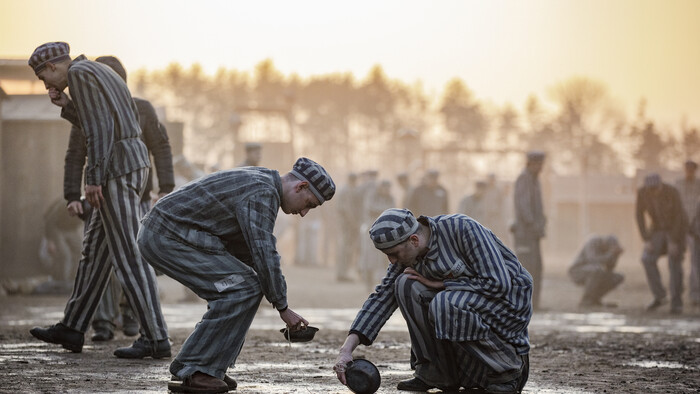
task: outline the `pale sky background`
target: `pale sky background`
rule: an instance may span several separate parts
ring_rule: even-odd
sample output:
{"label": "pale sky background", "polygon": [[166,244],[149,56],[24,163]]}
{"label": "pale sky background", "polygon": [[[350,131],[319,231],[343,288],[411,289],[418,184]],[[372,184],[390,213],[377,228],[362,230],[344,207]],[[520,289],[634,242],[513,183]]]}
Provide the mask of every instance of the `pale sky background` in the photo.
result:
{"label": "pale sky background", "polygon": [[510,102],[520,110],[530,93],[547,101],[550,86],[574,76],[584,76],[603,82],[631,118],[641,97],[647,98],[649,115],[663,126],[677,128],[684,115],[690,125],[700,126],[700,0],[549,0],[443,1],[393,0],[315,1],[293,0],[284,1],[78,0],[50,1],[31,0],[0,0],[0,58],[27,58],[36,46],[48,41],[69,41],[73,56],[83,53],[90,57],[109,54],[117,55],[130,71],[139,68],[158,69],[176,61],[187,67],[196,62],[212,75],[219,66],[252,72],[256,64],[269,57],[283,74],[297,73],[303,77],[334,72],[350,72],[363,79],[374,64],[381,64],[388,76],[411,84],[421,80],[426,91],[437,95],[452,77],[462,78],[478,99],[500,105]]}

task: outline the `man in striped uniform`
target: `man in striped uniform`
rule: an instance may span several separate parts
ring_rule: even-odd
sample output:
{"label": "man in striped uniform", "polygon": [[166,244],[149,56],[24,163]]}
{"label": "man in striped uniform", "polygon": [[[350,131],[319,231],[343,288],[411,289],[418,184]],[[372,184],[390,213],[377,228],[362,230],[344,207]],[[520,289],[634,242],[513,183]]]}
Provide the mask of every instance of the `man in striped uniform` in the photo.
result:
{"label": "man in striped uniform", "polygon": [[308,158],[299,158],[289,173],[281,176],[277,171],[261,167],[243,167],[214,173],[192,182],[159,200],[143,220],[138,240],[141,251],[149,264],[183,284],[208,302],[208,309],[170,366],[170,372],[176,377],[167,386],[173,392],[225,392],[236,387],[236,382],[226,374],[228,368],[233,367],[243,345],[247,333],[263,296],[279,311],[280,317],[292,330],[297,330],[309,323],[288,307],[285,278],[282,274],[273,231],[279,208],[286,214],[298,214],[303,217],[312,209],[331,199],[335,192],[335,184],[323,167]]}
{"label": "man in striped uniform", "polygon": [[490,231],[468,216],[460,214],[415,218],[409,210],[393,208],[384,211],[374,223],[369,232],[374,245],[387,255],[390,263],[387,274],[366,301],[356,317],[334,367],[340,381],[345,384],[344,368],[352,358],[352,353],[359,344],[370,345],[376,338],[381,328],[396,309],[400,309],[408,325],[411,341],[411,367],[415,369],[414,378],[399,383],[398,390],[425,391],[435,388],[451,390],[480,387],[491,393],[515,393],[521,391],[527,379],[529,344],[527,329],[531,315],[532,277],[521,265],[514,254]]}
{"label": "man in striped uniform", "polygon": [[[172,161],[172,152],[165,126],[159,121],[155,109],[151,103],[144,99],[132,97],[137,108],[139,122],[142,132],[141,137],[153,159],[157,174],[159,190],[158,197],[162,197],[173,190],[175,185]],[[124,335],[133,336],[139,333],[138,321],[124,296],[118,278],[113,273],[92,321],[93,332],[92,341],[102,341],[111,340],[114,335],[115,322],[121,313]],[[82,175],[87,155],[87,147],[85,135],[78,126],[74,125],[71,129],[69,143],[65,159],[64,184],[64,196],[68,203],[67,208],[70,216],[80,216],[84,214],[81,202],[81,191]],[[110,66],[126,83],[127,79],[126,71],[119,59],[113,56],[100,56],[95,61]],[[142,217],[151,208],[151,191],[153,187],[153,171],[149,171],[147,183],[140,202]]]}
{"label": "man in striped uniform", "polygon": [[[136,108],[125,82],[106,65],[90,61],[83,55],[71,61],[68,44],[60,41],[39,45],[28,61],[39,79],[43,81],[53,103],[62,107],[61,115],[83,131],[87,142],[87,159],[85,195],[88,201],[97,211],[90,216],[84,238],[82,255],[72,294],[66,306],[64,318],[57,324],[47,328],[34,327],[30,333],[43,341],[60,344],[73,352],[82,352],[84,336],[109,279],[111,272],[115,271],[131,305],[138,316],[143,335],[130,347],[117,349],[114,354],[121,358],[170,357],[170,346],[166,325],[161,311],[155,274],[151,267],[143,263],[136,242],[140,213],[139,204],[147,176],[149,164],[148,151],[140,138],[141,132]],[[72,100],[62,91],[69,87]]]}

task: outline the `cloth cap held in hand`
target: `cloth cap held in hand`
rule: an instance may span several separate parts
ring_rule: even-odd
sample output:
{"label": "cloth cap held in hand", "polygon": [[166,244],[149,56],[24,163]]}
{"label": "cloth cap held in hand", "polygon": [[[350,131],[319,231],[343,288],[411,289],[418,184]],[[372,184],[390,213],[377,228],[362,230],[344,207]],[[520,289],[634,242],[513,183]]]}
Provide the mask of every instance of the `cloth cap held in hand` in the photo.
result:
{"label": "cloth cap held in hand", "polygon": [[370,237],[377,249],[387,249],[396,246],[410,237],[420,227],[418,222],[409,209],[390,208],[384,211],[376,220],[369,231]]}
{"label": "cloth cap held in hand", "polygon": [[314,161],[304,157],[302,157],[297,160],[290,172],[299,179],[302,180],[308,181],[312,192],[318,199],[321,205],[327,200],[330,200],[334,195],[336,188],[332,179],[323,167]]}
{"label": "cloth cap held in hand", "polygon": [[29,66],[33,68],[36,75],[45,68],[47,62],[58,62],[69,59],[70,48],[68,43],[62,42],[49,42],[41,45],[34,50],[28,61]]}

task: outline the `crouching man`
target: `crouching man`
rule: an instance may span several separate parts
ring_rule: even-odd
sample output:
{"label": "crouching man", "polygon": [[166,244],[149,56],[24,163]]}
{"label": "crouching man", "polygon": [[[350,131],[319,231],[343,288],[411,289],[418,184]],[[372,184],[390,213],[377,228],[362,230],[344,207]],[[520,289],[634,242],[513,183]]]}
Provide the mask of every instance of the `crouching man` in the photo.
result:
{"label": "crouching man", "polygon": [[411,340],[411,367],[415,370],[414,378],[400,382],[397,389],[424,392],[435,388],[449,390],[480,387],[490,393],[516,393],[522,390],[527,380],[529,368],[529,341],[527,328],[532,314],[532,277],[522,266],[514,254],[489,230],[467,216],[459,214],[415,218],[409,210],[392,208],[383,212],[371,227],[369,234],[376,247],[387,255],[390,262],[386,275],[365,302],[352,324],[334,367],[339,380],[345,385],[345,367],[352,358],[352,353],[359,344],[370,345],[376,338],[381,328],[396,309],[400,309],[407,323]]}
{"label": "crouching man", "polygon": [[334,181],[320,165],[306,158],[299,158],[289,173],[282,176],[275,170],[259,167],[246,167],[217,172],[194,181],[159,200],[143,220],[138,237],[138,243],[145,260],[160,271],[180,282],[208,302],[207,312],[184,343],[179,353],[170,366],[170,372],[176,377],[167,385],[171,391],[216,393],[236,389],[237,382],[225,374],[228,368],[233,366],[241,350],[247,333],[263,296],[279,311],[280,317],[291,330],[298,330],[309,322],[288,307],[285,278],[282,274],[273,231],[279,208],[286,214],[298,214],[303,217],[312,209],[331,199],[335,192]]}

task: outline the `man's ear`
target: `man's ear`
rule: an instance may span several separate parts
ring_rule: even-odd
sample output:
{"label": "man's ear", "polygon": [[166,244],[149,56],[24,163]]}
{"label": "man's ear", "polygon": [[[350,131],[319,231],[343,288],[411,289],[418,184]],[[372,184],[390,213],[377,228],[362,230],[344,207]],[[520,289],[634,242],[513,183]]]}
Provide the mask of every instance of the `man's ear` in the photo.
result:
{"label": "man's ear", "polygon": [[417,234],[412,234],[409,238],[409,239],[411,243],[414,247],[417,247],[419,243],[419,238]]}
{"label": "man's ear", "polygon": [[50,68],[53,73],[56,69],[56,65],[55,64],[51,62],[47,62],[46,65],[46,67]]}
{"label": "man's ear", "polygon": [[301,192],[303,190],[308,188],[309,186],[309,185],[308,181],[299,181],[295,187],[295,191],[297,192]]}

